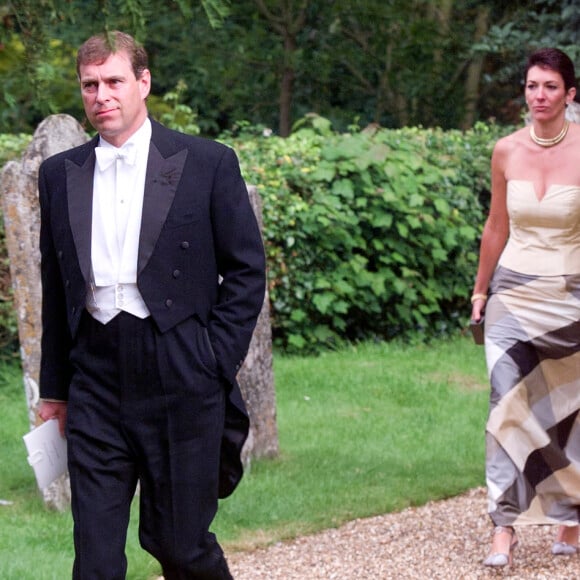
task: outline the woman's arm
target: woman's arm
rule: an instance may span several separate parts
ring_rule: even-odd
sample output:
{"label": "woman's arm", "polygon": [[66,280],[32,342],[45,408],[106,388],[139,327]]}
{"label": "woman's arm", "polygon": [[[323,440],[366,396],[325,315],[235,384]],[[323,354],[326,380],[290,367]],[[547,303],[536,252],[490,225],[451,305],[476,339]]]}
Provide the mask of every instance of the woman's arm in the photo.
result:
{"label": "woman's arm", "polygon": [[481,318],[485,305],[489,284],[500,256],[505,246],[509,233],[509,218],[507,210],[507,182],[505,173],[507,158],[512,147],[511,139],[507,137],[497,142],[492,155],[491,166],[491,203],[488,217],[483,230],[480,248],[479,264],[472,296],[472,319],[477,321]]}

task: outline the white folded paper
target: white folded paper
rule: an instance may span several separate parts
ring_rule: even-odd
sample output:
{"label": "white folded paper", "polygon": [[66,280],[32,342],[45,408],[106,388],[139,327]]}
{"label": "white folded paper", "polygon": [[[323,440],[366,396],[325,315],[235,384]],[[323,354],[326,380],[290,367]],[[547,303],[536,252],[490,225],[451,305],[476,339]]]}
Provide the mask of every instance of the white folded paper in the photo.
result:
{"label": "white folded paper", "polygon": [[61,436],[58,427],[58,420],[52,419],[43,423],[30,432],[24,435],[23,439],[28,452],[28,462],[33,468],[39,489],[43,490],[45,488],[67,471],[67,450],[66,439]]}

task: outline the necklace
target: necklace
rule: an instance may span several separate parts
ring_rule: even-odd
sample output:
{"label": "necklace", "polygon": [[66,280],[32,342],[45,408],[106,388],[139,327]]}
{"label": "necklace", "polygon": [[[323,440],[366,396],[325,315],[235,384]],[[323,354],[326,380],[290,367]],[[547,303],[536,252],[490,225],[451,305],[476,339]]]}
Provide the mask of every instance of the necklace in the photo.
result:
{"label": "necklace", "polygon": [[533,142],[540,146],[545,148],[552,147],[560,143],[565,137],[567,133],[569,126],[569,122],[566,120],[562,129],[559,134],[552,138],[546,139],[538,137],[535,132],[533,125],[531,126],[530,131],[530,136]]}

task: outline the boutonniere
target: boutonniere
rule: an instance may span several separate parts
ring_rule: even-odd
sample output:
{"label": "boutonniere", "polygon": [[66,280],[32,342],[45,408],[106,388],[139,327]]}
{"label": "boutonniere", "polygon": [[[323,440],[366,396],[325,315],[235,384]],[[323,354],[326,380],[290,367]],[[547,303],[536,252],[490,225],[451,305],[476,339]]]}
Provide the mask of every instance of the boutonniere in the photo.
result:
{"label": "boutonniere", "polygon": [[161,185],[166,186],[176,186],[181,176],[181,168],[171,167],[160,172],[159,176],[157,180]]}
{"label": "boutonniere", "polygon": [[163,186],[176,187],[181,177],[186,158],[187,158],[187,150],[185,149],[167,159],[166,158],[164,166],[159,172],[158,177],[155,181],[158,182]]}

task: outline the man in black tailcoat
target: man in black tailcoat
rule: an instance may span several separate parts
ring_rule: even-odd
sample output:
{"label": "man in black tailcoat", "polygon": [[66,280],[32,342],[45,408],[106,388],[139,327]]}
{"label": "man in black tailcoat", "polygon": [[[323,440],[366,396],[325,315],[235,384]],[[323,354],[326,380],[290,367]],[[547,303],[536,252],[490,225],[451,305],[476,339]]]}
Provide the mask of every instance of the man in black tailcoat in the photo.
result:
{"label": "man in black tailcoat", "polygon": [[138,481],[140,485],[140,542],[160,562],[166,579],[231,579],[223,552],[209,528],[217,510],[218,498],[230,495],[242,476],[240,453],[250,425],[235,377],[245,357],[263,300],[265,287],[265,257],[261,239],[235,153],[224,145],[172,131],[149,119],[146,102],[152,83],[145,50],[129,35],[115,32],[90,38],[78,51],[77,69],[86,116],[99,134],[90,142],[45,160],[40,169],[42,305],[41,418],[57,418],[68,443],[75,550],[73,577],[78,580],[126,578],[125,545],[130,506]]}

